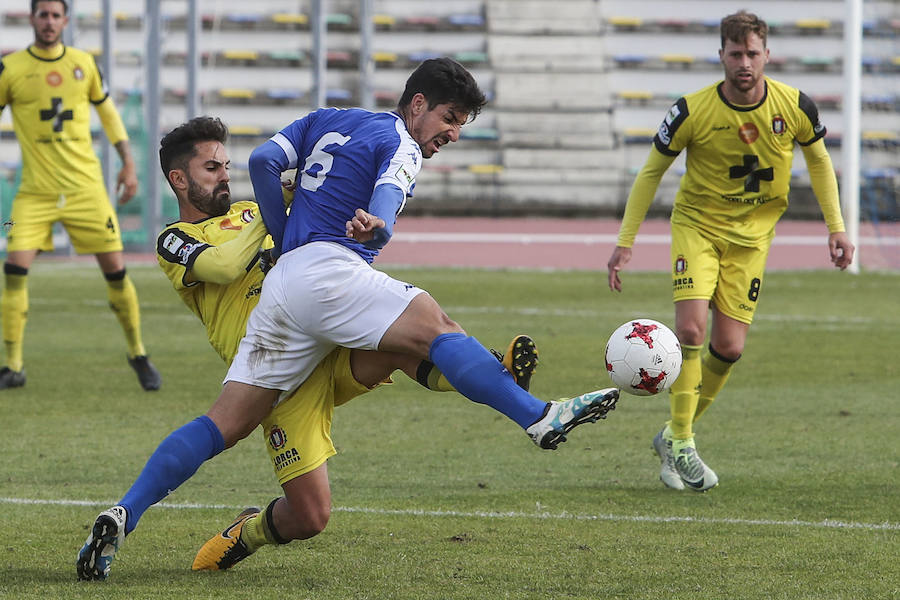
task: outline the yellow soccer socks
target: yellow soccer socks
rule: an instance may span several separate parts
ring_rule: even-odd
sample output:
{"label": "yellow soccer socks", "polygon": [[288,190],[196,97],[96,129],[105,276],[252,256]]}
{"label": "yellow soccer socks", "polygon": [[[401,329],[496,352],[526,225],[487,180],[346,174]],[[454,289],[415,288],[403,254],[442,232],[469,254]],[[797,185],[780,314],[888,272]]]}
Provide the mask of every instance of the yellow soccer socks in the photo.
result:
{"label": "yellow soccer socks", "polygon": [[729,378],[733,365],[740,357],[733,360],[726,359],[709,346],[708,350],[704,352],[701,361],[702,384],[696,409],[693,418],[693,422],[697,421],[713,402]]}
{"label": "yellow soccer socks", "polygon": [[5,285],[0,302],[0,318],[2,322],[3,338],[6,352],[7,366],[14,371],[23,371],[23,342],[29,302],[27,283],[28,269],[6,263],[4,267],[4,277]]}
{"label": "yellow soccer socks", "polygon": [[698,392],[700,387],[702,374],[700,357],[702,346],[695,346],[681,345],[683,359],[681,373],[669,391],[670,398],[671,420],[668,424],[672,431],[674,440],[686,440],[693,437],[692,424],[698,401]]}
{"label": "yellow soccer socks", "polygon": [[107,281],[109,305],[116,316],[124,332],[128,349],[128,357],[132,358],[146,354],[142,341],[140,322],[140,310],[136,290],[131,280],[124,269],[114,273],[104,274]]}
{"label": "yellow soccer socks", "polygon": [[246,545],[251,554],[264,545],[285,544],[291,540],[286,540],[281,537],[274,528],[272,513],[278,498],[272,500],[265,510],[247,519],[244,524],[240,535],[241,539]]}

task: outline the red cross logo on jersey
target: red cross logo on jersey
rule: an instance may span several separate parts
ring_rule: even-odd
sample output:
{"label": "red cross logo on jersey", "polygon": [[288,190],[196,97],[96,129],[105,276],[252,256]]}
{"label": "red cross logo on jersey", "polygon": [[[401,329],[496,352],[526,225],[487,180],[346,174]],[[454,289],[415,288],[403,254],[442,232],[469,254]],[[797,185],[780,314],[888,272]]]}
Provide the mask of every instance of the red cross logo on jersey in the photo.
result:
{"label": "red cross logo on jersey", "polygon": [[650,333],[658,328],[655,324],[643,324],[639,322],[632,322],[633,331],[626,335],[624,339],[640,338],[649,348],[653,348],[653,340]]}

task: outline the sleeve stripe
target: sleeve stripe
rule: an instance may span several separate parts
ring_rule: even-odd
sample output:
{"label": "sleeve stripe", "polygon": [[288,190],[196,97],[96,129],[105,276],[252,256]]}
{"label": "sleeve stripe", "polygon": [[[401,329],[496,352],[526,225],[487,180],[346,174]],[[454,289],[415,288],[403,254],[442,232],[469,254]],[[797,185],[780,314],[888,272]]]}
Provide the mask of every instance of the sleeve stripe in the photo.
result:
{"label": "sleeve stripe", "polygon": [[106,101],[106,100],[109,96],[109,94],[105,94],[101,99],[97,100],[90,100],[91,104],[97,105],[101,104]]}
{"label": "sleeve stripe", "polygon": [[289,140],[284,135],[279,132],[274,135],[270,139],[281,147],[288,159],[288,169],[293,168],[297,166],[298,158],[297,152]]}

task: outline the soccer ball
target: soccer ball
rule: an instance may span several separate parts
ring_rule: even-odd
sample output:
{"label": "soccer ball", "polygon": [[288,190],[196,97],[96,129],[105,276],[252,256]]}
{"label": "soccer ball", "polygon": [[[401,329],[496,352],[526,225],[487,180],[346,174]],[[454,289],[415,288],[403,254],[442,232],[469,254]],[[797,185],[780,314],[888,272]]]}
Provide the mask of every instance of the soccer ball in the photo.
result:
{"label": "soccer ball", "polygon": [[613,332],[606,345],[605,356],[606,368],[613,383],[624,392],[640,396],[654,395],[669,388],[679,376],[682,363],[681,346],[674,332],[662,323],[648,319],[641,318],[628,321]]}

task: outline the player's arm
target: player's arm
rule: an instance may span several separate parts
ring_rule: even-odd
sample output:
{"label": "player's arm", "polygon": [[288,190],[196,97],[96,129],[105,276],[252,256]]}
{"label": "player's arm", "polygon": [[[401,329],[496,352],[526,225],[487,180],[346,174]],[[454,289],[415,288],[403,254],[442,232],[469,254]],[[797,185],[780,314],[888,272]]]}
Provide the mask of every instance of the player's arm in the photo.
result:
{"label": "player's arm", "polygon": [[183,266],[185,270],[182,279],[184,285],[189,286],[201,282],[228,284],[238,279],[250,269],[255,267],[260,247],[267,233],[264,223],[261,218],[255,218],[241,230],[236,237],[222,244],[215,246],[199,241],[176,227],[165,230],[158,238],[158,255],[167,262]]}
{"label": "player's arm", "polygon": [[122,166],[117,176],[116,191],[119,204],[127,203],[137,192],[138,182],[135,163],[132,154],[125,127],[112,99],[108,95],[98,102],[93,102],[107,137],[116,150],[122,162]]}
{"label": "player's arm", "polygon": [[818,139],[812,144],[800,146],[804,155],[813,190],[822,212],[829,231],[828,245],[832,262],[842,270],[851,264],[855,249],[845,231],[845,227],[840,208],[838,186],[832,163],[823,139]]}
{"label": "player's arm", "polygon": [[400,187],[391,183],[386,183],[376,186],[369,203],[368,211],[357,209],[355,216],[350,220],[346,222],[346,234],[371,249],[382,249],[391,238],[397,215],[404,205],[406,194]]}
{"label": "player's arm", "polygon": [[296,152],[290,142],[280,132],[255,149],[251,154],[249,161],[249,172],[252,185],[262,218],[274,241],[274,253],[280,253],[287,219],[281,181],[281,174],[292,166],[288,153],[292,154],[296,163]]}
{"label": "player's arm", "polygon": [[655,147],[653,147],[644,166],[638,174],[633,184],[627,200],[625,210],[619,232],[617,244],[608,262],[608,283],[611,290],[621,291],[621,281],[619,277],[619,272],[631,258],[632,247],[639,228],[647,213],[663,176],[677,155],[664,154]]}

